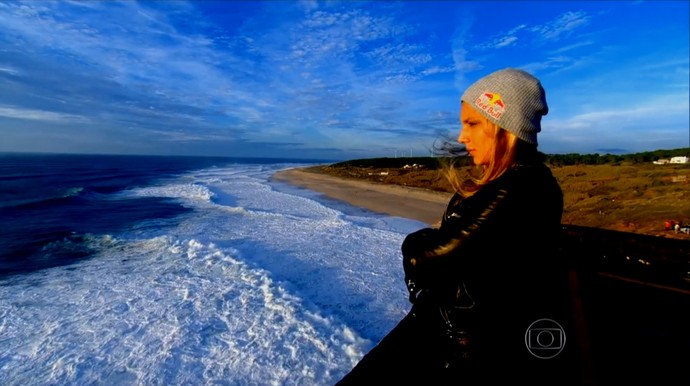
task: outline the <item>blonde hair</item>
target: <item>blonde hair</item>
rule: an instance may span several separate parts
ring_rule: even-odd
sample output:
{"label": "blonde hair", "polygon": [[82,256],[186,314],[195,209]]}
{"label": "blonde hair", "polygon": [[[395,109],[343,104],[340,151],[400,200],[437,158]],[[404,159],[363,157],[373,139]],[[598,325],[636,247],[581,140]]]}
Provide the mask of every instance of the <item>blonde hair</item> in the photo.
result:
{"label": "blonde hair", "polygon": [[484,186],[499,177],[516,163],[516,150],[519,140],[515,135],[503,129],[486,118],[482,117],[485,122],[484,128],[487,132],[494,140],[490,147],[489,152],[491,155],[488,165],[483,165],[473,171],[460,173],[457,167],[452,162],[445,167],[443,172],[454,191],[465,197],[471,196]]}

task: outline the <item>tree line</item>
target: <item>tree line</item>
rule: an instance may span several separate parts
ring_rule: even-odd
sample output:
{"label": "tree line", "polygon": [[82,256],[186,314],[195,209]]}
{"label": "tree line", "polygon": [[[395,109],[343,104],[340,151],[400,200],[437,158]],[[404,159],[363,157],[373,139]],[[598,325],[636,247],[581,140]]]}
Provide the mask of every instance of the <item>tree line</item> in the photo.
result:
{"label": "tree line", "polygon": [[592,154],[581,154],[577,153],[559,154],[547,154],[547,162],[552,165],[557,166],[563,166],[581,164],[592,165],[607,164],[611,164],[615,165],[624,163],[628,164],[645,163],[650,163],[662,159],[668,159],[678,156],[686,156],[690,157],[690,148],[679,148],[675,149],[662,149],[653,151],[618,155],[610,154],[605,154],[601,155],[596,153]]}
{"label": "tree line", "polygon": [[[664,149],[646,152],[616,155],[614,154],[581,154],[577,153],[557,154],[544,154],[549,165],[556,166],[563,166],[583,164],[586,165],[595,165],[610,164],[615,165],[626,164],[649,163],[662,159],[668,159],[678,156],[690,156],[690,147],[685,148],[669,149]],[[350,160],[336,163],[331,166],[337,167],[362,167],[385,168],[401,168],[407,165],[417,165],[424,168],[435,169],[439,167],[447,161],[447,157],[401,157],[391,158],[386,157],[382,158],[374,158]],[[471,164],[470,157],[462,157],[455,165],[462,166]]]}

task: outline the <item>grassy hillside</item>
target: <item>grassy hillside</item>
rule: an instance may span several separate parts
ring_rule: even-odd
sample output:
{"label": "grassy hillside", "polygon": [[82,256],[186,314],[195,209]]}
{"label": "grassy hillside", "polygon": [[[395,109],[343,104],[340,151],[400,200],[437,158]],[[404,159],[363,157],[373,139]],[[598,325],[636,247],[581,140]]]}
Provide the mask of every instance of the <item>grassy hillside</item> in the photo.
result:
{"label": "grassy hillside", "polygon": [[[690,235],[664,230],[664,223],[668,220],[690,224],[690,164],[673,164],[657,165],[650,163],[619,162],[615,164],[551,166],[552,171],[560,183],[564,193],[564,224],[584,226],[690,240]],[[321,172],[346,178],[364,179],[375,182],[418,187],[440,191],[451,192],[450,187],[440,171],[438,159],[430,157],[414,158],[385,158],[351,161],[316,167]]]}
{"label": "grassy hillside", "polygon": [[669,220],[690,224],[690,165],[669,165],[635,164],[633,165],[580,165],[557,167],[552,168],[564,192],[564,223],[661,236],[677,237],[690,239],[688,235],[671,232],[664,230],[664,221]]}

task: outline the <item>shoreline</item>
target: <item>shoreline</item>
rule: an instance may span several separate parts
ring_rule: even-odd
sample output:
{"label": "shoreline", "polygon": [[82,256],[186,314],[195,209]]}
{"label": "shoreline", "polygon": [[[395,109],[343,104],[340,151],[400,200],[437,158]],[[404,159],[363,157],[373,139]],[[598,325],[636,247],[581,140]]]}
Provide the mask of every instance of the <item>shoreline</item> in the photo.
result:
{"label": "shoreline", "polygon": [[303,168],[295,168],[278,171],[272,177],[273,179],[320,193],[330,198],[379,213],[416,220],[432,225],[436,224],[440,220],[452,194],[432,191],[419,188],[363,181],[336,177],[321,173],[308,171]]}

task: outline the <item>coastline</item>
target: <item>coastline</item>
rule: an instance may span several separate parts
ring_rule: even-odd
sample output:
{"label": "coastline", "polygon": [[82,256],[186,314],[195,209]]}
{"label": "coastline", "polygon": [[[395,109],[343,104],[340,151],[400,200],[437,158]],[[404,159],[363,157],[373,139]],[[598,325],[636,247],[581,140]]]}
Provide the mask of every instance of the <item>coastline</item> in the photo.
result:
{"label": "coastline", "polygon": [[359,180],[340,178],[321,173],[309,171],[305,168],[296,168],[277,171],[272,178],[296,186],[306,188],[324,195],[330,198],[345,202],[349,204],[376,212],[420,221],[431,225],[435,224],[440,220],[450,198],[452,194],[432,191],[419,188],[370,182]]}

